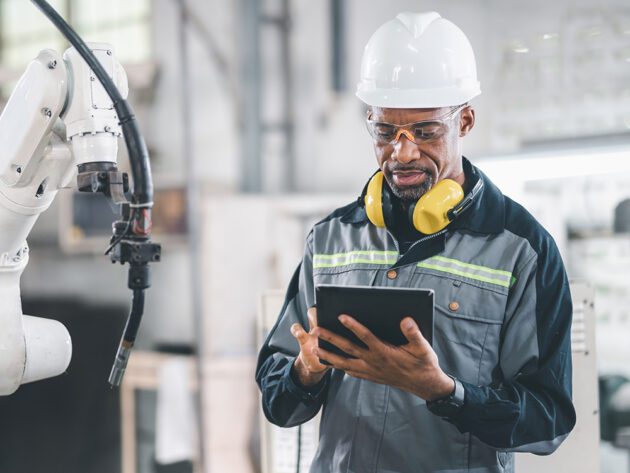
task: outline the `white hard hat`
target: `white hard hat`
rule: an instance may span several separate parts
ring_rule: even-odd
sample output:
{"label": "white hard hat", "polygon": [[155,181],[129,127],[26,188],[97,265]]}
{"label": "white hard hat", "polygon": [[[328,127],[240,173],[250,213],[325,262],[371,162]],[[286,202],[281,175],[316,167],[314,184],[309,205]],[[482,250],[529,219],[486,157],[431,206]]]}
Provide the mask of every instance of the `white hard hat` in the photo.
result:
{"label": "white hard hat", "polygon": [[356,95],[368,105],[391,108],[433,108],[453,106],[465,103],[481,93],[476,71],[476,64],[473,50],[466,36],[458,27],[435,12],[418,13],[404,12],[381,26],[369,39],[362,56],[360,81],[358,85]]}

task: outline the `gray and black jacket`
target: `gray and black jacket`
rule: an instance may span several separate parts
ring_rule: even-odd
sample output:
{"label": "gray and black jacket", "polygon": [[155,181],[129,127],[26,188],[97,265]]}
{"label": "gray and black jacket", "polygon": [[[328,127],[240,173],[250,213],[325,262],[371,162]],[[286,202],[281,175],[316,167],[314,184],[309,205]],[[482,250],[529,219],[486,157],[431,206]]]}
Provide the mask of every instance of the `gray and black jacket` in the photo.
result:
{"label": "gray and black jacket", "polygon": [[[570,332],[572,309],[569,287],[562,261],[553,239],[525,209],[501,193],[486,176],[464,159],[467,182],[483,179],[485,185],[472,206],[443,232],[418,241],[400,255],[398,243],[388,230],[371,225],[362,206],[355,202],[338,210],[314,226],[307,239],[304,257],[291,281],[281,313],[260,352],[256,373],[265,415],[275,425],[290,427],[310,420],[323,408],[320,430],[320,442],[310,473],[343,473],[514,472],[512,452],[553,453],[575,425],[575,413],[571,398],[571,365]],[[306,309],[315,305],[314,286],[325,283],[330,284],[432,288],[435,292],[434,348],[444,371],[460,380],[465,390],[465,405],[448,419],[433,414],[420,397],[392,387],[354,378],[339,370],[331,369],[317,387],[302,389],[290,371],[299,349],[288,328],[297,321],[307,328]]]}

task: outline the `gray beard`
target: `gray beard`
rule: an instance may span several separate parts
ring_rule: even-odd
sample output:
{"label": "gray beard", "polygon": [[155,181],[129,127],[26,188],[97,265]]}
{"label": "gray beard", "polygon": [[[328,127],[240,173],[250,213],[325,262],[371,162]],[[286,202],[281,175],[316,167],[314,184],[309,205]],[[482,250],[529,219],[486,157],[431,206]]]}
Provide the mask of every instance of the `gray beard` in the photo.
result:
{"label": "gray beard", "polygon": [[389,180],[391,179],[386,179],[391,189],[393,194],[404,203],[408,203],[415,202],[421,197],[431,188],[433,184],[433,180],[431,175],[427,175],[425,180],[419,187],[403,188],[398,187]]}

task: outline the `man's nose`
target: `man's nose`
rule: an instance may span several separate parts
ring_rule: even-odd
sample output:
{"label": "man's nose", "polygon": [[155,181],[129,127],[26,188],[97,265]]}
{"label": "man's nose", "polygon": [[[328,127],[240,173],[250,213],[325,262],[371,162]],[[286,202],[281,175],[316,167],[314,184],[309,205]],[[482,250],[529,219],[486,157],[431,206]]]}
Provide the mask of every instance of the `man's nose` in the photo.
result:
{"label": "man's nose", "polygon": [[394,147],[391,157],[401,163],[405,164],[420,158],[420,152],[418,147],[413,141],[409,139],[406,133],[401,133]]}

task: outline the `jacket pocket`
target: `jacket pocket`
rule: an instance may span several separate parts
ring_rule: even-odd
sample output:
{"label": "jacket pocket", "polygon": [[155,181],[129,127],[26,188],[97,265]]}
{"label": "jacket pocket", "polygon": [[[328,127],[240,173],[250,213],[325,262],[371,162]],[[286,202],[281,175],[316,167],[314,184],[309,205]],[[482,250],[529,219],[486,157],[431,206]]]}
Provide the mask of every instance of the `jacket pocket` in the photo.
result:
{"label": "jacket pocket", "polygon": [[498,363],[499,343],[508,295],[501,291],[495,291],[479,285],[472,284],[462,279],[424,274],[421,278],[421,286],[435,289],[434,338],[434,347],[444,371],[462,380],[475,384],[492,380],[492,370]]}

